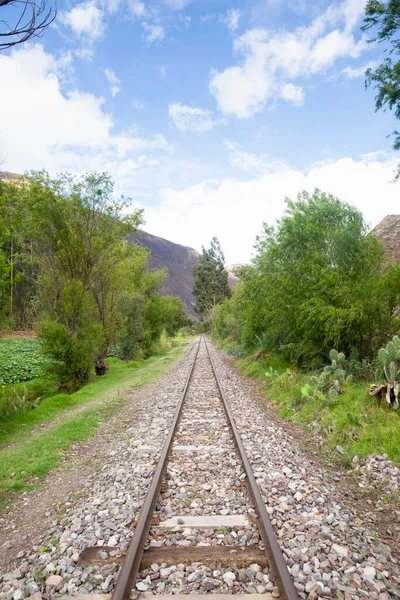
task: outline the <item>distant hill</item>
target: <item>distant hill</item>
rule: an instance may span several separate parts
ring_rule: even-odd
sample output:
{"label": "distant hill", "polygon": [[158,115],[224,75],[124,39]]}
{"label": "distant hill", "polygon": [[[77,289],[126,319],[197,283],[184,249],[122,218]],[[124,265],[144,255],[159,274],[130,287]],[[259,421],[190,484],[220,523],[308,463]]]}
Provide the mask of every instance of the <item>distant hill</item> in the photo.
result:
{"label": "distant hill", "polygon": [[[168,267],[168,278],[160,293],[163,295],[171,295],[180,297],[188,313],[191,318],[197,319],[198,317],[195,311],[195,299],[192,293],[193,285],[193,267],[199,262],[200,256],[198,252],[192,248],[174,243],[140,230],[129,237],[136,243],[151,250],[151,256],[149,262],[150,269],[156,269],[164,267]],[[233,273],[229,272],[229,285],[233,288],[237,286],[238,279]]]}
{"label": "distant hill", "polygon": [[388,258],[393,262],[400,259],[400,215],[387,215],[371,232],[379,237],[385,248]]}
{"label": "distant hill", "polygon": [[168,267],[168,278],[165,284],[161,290],[161,295],[171,295],[180,297],[190,317],[196,318],[195,307],[195,299],[192,294],[193,284],[193,268],[199,261],[199,255],[194,249],[174,243],[164,239],[139,230],[128,238],[137,244],[150,249],[151,253],[149,264],[150,269],[158,269],[164,267]]}

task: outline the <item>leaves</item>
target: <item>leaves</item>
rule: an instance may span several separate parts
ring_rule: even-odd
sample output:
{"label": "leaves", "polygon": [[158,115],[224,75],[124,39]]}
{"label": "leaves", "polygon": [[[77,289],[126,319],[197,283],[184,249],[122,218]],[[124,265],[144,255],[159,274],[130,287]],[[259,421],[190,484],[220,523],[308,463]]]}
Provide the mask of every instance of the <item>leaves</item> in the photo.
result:
{"label": "leaves", "polygon": [[224,266],[225,258],[218,240],[215,236],[211,242],[211,247],[207,250],[203,247],[202,255],[199,262],[193,269],[194,282],[193,293],[196,299],[196,311],[201,315],[205,315],[214,307],[221,303],[226,298],[230,298],[231,292],[228,283],[228,273]]}
{"label": "leaves", "polygon": [[21,340],[4,340],[0,341],[0,383],[4,385],[18,383],[39,377],[43,374],[43,371],[48,362],[44,355],[42,354],[39,342],[34,339],[25,339]]}

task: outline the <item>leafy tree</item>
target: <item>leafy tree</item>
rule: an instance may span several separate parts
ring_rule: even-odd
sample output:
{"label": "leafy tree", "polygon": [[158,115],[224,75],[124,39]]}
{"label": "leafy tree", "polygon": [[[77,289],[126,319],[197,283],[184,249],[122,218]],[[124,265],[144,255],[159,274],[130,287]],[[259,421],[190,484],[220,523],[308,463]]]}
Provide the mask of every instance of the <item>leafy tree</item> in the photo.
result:
{"label": "leafy tree", "polygon": [[76,388],[88,379],[91,362],[96,358],[100,360],[104,359],[106,343],[110,340],[111,320],[116,295],[121,291],[121,268],[127,255],[122,239],[143,220],[141,210],[125,218],[122,213],[129,202],[113,197],[113,185],[108,175],[90,173],[78,179],[66,173],[54,181],[45,172],[31,174],[29,183],[22,188],[26,207],[26,235],[32,240],[39,267],[38,289],[39,293],[38,305],[45,318],[39,332],[45,351],[52,357],[62,385],[66,388]]}
{"label": "leafy tree", "polygon": [[[400,60],[395,60],[400,54],[400,40],[398,36],[400,25],[400,0],[389,0],[389,2],[383,2],[379,0],[368,0],[365,9],[363,31],[377,29],[377,33],[369,41],[389,44],[385,51],[390,55],[374,70],[368,69],[366,73],[366,86],[373,85],[377,92],[375,103],[376,110],[388,108],[394,112],[396,118],[400,120]],[[399,131],[394,131],[395,138],[393,146],[395,150],[400,150],[400,135]],[[395,178],[400,178],[400,165]]]}
{"label": "leafy tree", "polygon": [[24,236],[26,218],[23,199],[23,189],[27,181],[22,177],[15,181],[7,182],[0,182],[0,227],[1,231],[0,238],[0,253],[3,257],[3,264],[6,264],[6,269],[0,277],[0,286],[3,291],[4,297],[1,303],[3,314],[8,325],[18,329],[26,328],[32,325],[32,316],[31,312],[32,304],[35,293],[35,263],[32,248],[31,240]]}
{"label": "leafy tree", "polygon": [[149,299],[146,309],[143,335],[141,341],[142,348],[147,357],[157,351],[157,345],[164,331],[171,336],[175,335],[179,329],[187,324],[188,320],[185,310],[180,299],[170,296],[162,296],[154,293]]}
{"label": "leafy tree", "polygon": [[[399,322],[395,315],[400,301],[400,264],[384,266],[385,257],[383,247],[377,237],[368,232],[360,211],[334,197],[316,190],[312,195],[302,192],[296,201],[287,200],[286,214],[278,223],[276,228],[265,227],[257,242],[257,253],[252,265],[241,270],[241,281],[231,302],[231,314],[239,315],[239,330],[243,341],[249,344],[259,337],[272,350],[279,351],[292,360],[311,360],[335,347],[348,354],[353,352],[368,359],[387,337],[398,330]],[[224,303],[223,321],[220,327],[226,327],[229,322]]]}
{"label": "leafy tree", "polygon": [[230,297],[231,293],[228,283],[228,272],[225,268],[225,258],[218,240],[215,236],[211,241],[211,247],[207,250],[203,247],[199,263],[193,268],[194,281],[193,294],[196,299],[196,309],[197,313],[203,316],[209,312],[213,307],[220,303],[226,298]]}

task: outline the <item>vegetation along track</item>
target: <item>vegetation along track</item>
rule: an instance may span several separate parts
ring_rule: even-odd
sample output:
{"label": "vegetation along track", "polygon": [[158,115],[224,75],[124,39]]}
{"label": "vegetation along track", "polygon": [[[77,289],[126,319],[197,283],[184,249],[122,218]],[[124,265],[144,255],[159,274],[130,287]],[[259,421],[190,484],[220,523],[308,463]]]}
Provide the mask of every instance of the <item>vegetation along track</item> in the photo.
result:
{"label": "vegetation along track", "polygon": [[[233,563],[248,567],[253,563],[259,574],[258,582],[267,583],[264,596],[292,600],[298,597],[274,533],[252,470],[211,358],[205,338],[200,338],[194,351],[194,357],[182,394],[130,544],[113,595],[113,600],[127,600],[134,589],[146,591],[146,581],[137,581],[146,547],[153,539],[153,563],[163,563],[166,556],[178,550],[177,562],[183,563],[183,557],[192,562],[204,562],[205,557],[217,564],[223,563],[230,567]],[[245,591],[245,585],[236,581],[235,574],[214,571],[216,579],[221,576],[221,583],[234,587],[236,592]],[[173,537],[175,531],[182,531],[187,540],[187,547],[173,548],[165,544],[167,537]],[[231,486],[228,509],[217,499],[220,486]],[[193,500],[188,507],[178,490],[182,487],[191,488]],[[206,541],[192,547],[193,530],[203,530]],[[228,529],[231,533],[232,545],[221,545],[219,540]],[[201,503],[206,512],[199,516],[197,497],[206,501]],[[164,569],[166,580],[170,570]],[[247,484],[247,493],[243,483]]]}

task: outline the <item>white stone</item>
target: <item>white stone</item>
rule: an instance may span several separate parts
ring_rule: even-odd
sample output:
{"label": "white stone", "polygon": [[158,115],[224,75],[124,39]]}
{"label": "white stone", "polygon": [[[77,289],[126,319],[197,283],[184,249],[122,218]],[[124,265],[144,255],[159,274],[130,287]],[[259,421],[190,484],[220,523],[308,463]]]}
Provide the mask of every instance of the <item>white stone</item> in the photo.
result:
{"label": "white stone", "polygon": [[332,553],[333,553],[340,557],[348,557],[348,549],[344,547],[337,544],[333,544],[331,548]]}
{"label": "white stone", "polygon": [[364,577],[370,579],[374,578],[376,575],[376,571],[374,567],[368,566],[364,568]]}
{"label": "white stone", "polygon": [[136,582],[136,587],[139,591],[143,591],[143,592],[147,591],[148,587],[146,583],[142,582],[138,582],[137,584]]}
{"label": "white stone", "polygon": [[46,585],[54,587],[59,585],[59,584],[63,582],[63,577],[62,577],[58,575],[50,575],[46,580]]}

